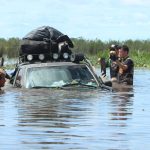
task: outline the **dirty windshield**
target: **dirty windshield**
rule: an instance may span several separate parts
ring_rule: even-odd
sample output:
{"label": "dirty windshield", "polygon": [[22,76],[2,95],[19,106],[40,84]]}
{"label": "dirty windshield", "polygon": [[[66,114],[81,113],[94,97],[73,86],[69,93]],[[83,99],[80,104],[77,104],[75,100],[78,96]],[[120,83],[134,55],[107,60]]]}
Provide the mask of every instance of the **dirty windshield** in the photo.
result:
{"label": "dirty windshield", "polygon": [[61,87],[77,85],[83,86],[91,86],[96,87],[98,86],[93,76],[86,66],[82,65],[78,66],[53,66],[47,67],[49,66],[41,67],[29,68],[27,71],[26,80],[25,84],[26,83],[25,87],[28,88],[32,88],[57,87]]}

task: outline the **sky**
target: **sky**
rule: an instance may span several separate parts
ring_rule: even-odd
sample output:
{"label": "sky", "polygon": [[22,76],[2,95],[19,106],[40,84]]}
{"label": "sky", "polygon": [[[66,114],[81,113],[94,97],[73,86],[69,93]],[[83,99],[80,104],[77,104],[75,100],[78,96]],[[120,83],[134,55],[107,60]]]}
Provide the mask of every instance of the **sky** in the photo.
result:
{"label": "sky", "polygon": [[150,0],[0,0],[0,38],[9,38],[13,37],[17,38],[23,38],[26,34],[35,29],[41,26],[49,26],[54,28],[67,35],[71,38],[82,38],[86,39],[91,40],[99,39],[103,41],[115,40],[122,41],[130,39],[135,40],[145,40],[150,39]]}

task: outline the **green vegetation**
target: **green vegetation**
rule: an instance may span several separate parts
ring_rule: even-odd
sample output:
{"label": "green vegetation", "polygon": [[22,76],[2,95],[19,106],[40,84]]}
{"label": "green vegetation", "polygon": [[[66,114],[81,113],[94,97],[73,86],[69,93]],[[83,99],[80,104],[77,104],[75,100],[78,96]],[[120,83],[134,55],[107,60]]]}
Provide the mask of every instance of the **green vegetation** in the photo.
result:
{"label": "green vegetation", "polygon": [[3,55],[7,55],[8,58],[16,58],[18,56],[20,40],[19,38],[11,38],[7,40],[3,38],[0,38],[0,56]]}
{"label": "green vegetation", "polygon": [[[104,42],[98,39],[92,40],[88,40],[81,38],[72,38],[72,40],[75,46],[73,50],[75,52],[81,52],[85,54],[91,60],[94,66],[96,64],[98,57],[103,57],[107,58],[108,56],[109,50],[108,50],[111,44],[118,44],[120,45],[125,44],[129,46],[130,50],[130,57],[134,60],[136,68],[137,67],[146,67],[150,68],[150,40],[136,40],[118,41],[110,41]],[[8,39],[0,38],[0,56],[3,55],[7,56],[9,58],[17,58],[18,56],[19,50],[19,46],[21,39],[17,38],[12,38]]]}
{"label": "green vegetation", "polygon": [[118,44],[120,45],[125,44],[129,46],[130,50],[130,57],[134,60],[135,66],[136,67],[146,67],[150,68],[150,40],[130,40],[119,42],[121,41],[114,41],[102,42],[101,40],[97,40],[97,39],[93,41],[94,40],[85,40],[81,38],[77,39],[73,39],[74,43],[75,43],[75,47],[76,51],[81,50],[79,51],[83,52],[89,57],[93,64],[94,66],[96,63],[98,58],[101,57],[108,58],[109,56],[109,48],[111,44]]}

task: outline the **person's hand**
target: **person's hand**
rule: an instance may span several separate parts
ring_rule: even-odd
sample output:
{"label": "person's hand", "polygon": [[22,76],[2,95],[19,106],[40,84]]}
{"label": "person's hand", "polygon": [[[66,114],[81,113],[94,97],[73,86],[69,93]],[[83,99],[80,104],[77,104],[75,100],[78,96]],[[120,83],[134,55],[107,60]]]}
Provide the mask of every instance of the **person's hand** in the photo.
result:
{"label": "person's hand", "polygon": [[104,65],[105,63],[105,58],[101,57],[100,59],[99,57],[96,64]]}
{"label": "person's hand", "polygon": [[102,66],[106,64],[105,59],[106,58],[101,57],[100,59],[100,63]]}
{"label": "person's hand", "polygon": [[110,59],[113,61],[116,61],[117,59],[118,58],[114,55],[110,55]]}

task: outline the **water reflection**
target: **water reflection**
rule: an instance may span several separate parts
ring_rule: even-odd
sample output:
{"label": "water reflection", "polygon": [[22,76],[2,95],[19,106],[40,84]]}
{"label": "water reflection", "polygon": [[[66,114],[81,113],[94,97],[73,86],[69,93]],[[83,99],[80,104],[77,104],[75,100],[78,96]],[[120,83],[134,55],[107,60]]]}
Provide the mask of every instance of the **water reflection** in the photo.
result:
{"label": "water reflection", "polygon": [[[131,118],[132,112],[134,92],[133,91],[133,86],[116,85],[115,84],[114,93],[112,97],[111,103],[112,109],[110,113],[111,115],[111,120],[126,120]],[[122,124],[122,123],[119,125],[124,126],[127,124]]]}
{"label": "water reflection", "polygon": [[[87,149],[94,150],[132,150],[143,149],[143,142],[145,147],[150,147],[149,141],[150,137],[150,132],[149,119],[150,115],[149,86],[149,78],[150,70],[144,72],[142,71],[136,71],[134,87],[120,87],[116,86],[116,88],[113,92],[109,92],[96,90],[85,91],[59,90],[41,90],[39,89],[33,90],[11,89],[13,88],[4,89],[6,92],[0,95],[0,149],[9,150],[36,150],[48,149],[55,150],[76,150],[78,149],[83,150]],[[147,80],[147,84],[143,83],[143,78]]]}
{"label": "water reflection", "polygon": [[[49,90],[35,90],[37,91],[32,90],[32,92],[26,91],[18,96],[18,123],[17,125],[19,129],[18,132],[22,138],[21,143],[27,145],[34,147],[34,148],[41,147],[43,148],[43,145],[47,145],[47,149],[53,148],[54,145],[59,147],[61,145],[67,144],[69,139],[71,145],[76,143],[73,139],[82,139],[87,138],[87,134],[81,134],[77,132],[74,128],[85,126],[88,126],[88,124],[84,124],[88,119],[88,113],[92,111],[88,103],[93,104],[89,100],[93,98],[94,90],[91,95],[91,91],[84,92],[74,91],[69,91]],[[76,142],[80,145],[75,148],[76,149],[81,148],[82,142]],[[95,93],[96,95],[96,90]]]}
{"label": "water reflection", "polygon": [[0,90],[0,95],[4,94],[5,93],[4,90]]}

